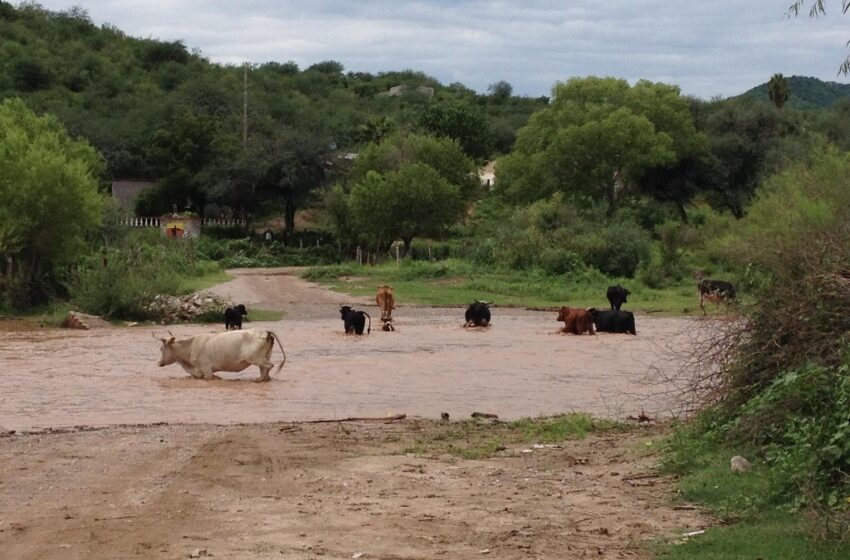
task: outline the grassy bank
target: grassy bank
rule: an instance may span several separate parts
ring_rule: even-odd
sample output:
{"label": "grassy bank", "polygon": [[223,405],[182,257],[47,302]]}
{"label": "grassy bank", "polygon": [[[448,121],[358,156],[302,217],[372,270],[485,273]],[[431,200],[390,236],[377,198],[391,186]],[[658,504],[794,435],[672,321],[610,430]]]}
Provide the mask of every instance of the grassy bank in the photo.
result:
{"label": "grassy bank", "polygon": [[[850,558],[850,541],[841,542],[834,530],[841,529],[839,523],[832,526],[823,517],[812,515],[787,495],[787,474],[780,466],[772,465],[754,449],[732,448],[692,430],[681,428],[667,443],[664,460],[664,470],[680,475],[679,498],[689,504],[695,504],[705,508],[718,518],[721,524],[710,528],[704,534],[672,544],[659,545],[656,549],[658,558],[685,560],[739,560],[757,558],[791,560],[836,560]],[[749,472],[735,473],[730,470],[730,458],[736,455],[745,456],[753,465]]]}
{"label": "grassy bank", "polygon": [[662,289],[651,289],[632,279],[611,279],[597,273],[575,278],[547,274],[539,270],[521,271],[479,266],[456,260],[438,261],[404,261],[399,265],[390,263],[374,266],[350,264],[316,267],[310,269],[305,276],[308,280],[319,282],[333,289],[359,296],[373,295],[380,284],[392,284],[397,302],[430,305],[466,305],[474,299],[491,301],[500,306],[540,307],[545,308],[565,306],[608,308],[606,290],[609,285],[620,284],[632,291],[625,308],[642,313],[660,313],[670,315],[701,314],[695,286],[688,284]]}

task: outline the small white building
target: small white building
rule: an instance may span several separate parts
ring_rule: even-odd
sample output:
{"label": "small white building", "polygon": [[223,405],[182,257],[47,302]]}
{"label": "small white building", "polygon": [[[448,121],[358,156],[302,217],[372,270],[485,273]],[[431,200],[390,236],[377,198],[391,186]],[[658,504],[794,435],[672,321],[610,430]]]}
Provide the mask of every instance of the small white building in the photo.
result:
{"label": "small white building", "polygon": [[495,186],[495,173],[496,161],[490,161],[480,168],[478,172],[479,178],[483,187],[489,191]]}

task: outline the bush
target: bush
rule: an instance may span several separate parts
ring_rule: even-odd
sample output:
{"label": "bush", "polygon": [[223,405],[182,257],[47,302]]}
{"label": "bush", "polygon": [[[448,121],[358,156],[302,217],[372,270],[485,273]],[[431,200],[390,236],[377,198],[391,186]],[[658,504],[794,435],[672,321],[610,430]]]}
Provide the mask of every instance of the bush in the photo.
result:
{"label": "bush", "polygon": [[199,253],[196,243],[190,240],[176,242],[163,238],[158,230],[135,231],[119,248],[104,249],[82,261],[72,273],[68,283],[68,289],[72,303],[83,311],[109,318],[139,320],[150,318],[146,307],[155,295],[163,294],[178,295],[192,290],[188,280],[213,272],[219,268],[216,264],[204,259]]}
{"label": "bush", "polygon": [[[756,446],[782,479],[784,495],[798,505],[805,503],[815,509],[840,507],[847,513],[850,485],[850,285],[850,192],[846,187],[850,174],[850,156],[826,147],[814,156],[810,165],[797,165],[766,182],[743,222],[741,232],[726,242],[727,254],[748,269],[745,275],[757,291],[755,303],[742,308],[745,320],[719,328],[696,353],[712,359],[691,382],[691,392],[712,404],[709,412],[717,422],[704,430],[728,443]],[[850,534],[850,515],[845,515],[844,530]]]}

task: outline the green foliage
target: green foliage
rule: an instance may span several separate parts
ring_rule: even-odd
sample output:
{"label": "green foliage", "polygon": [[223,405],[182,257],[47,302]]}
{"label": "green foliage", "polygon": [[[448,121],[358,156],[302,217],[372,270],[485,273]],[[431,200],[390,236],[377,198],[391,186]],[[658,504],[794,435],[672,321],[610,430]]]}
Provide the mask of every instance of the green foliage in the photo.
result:
{"label": "green foliage", "polygon": [[[25,308],[34,303],[45,300],[57,278],[54,269],[74,262],[86,251],[86,239],[100,224],[103,201],[98,191],[98,177],[102,169],[102,162],[94,150],[84,141],[72,140],[55,118],[35,116],[20,99],[10,99],[0,103],[0,201],[0,253],[8,263],[6,270],[0,272],[0,305],[13,305]],[[14,301],[5,290],[17,286]]]}
{"label": "green foliage", "polygon": [[[787,107],[792,109],[815,110],[825,109],[831,106],[838,100],[850,98],[850,84],[844,84],[828,81],[823,81],[817,78],[801,76],[786,77],[788,90],[791,94],[787,102]],[[744,93],[740,97],[763,101],[769,101],[770,80],[753,88]]]}
{"label": "green foliage", "polygon": [[[727,359],[711,364],[712,373],[696,378],[713,400],[700,422],[673,443],[675,463],[694,451],[693,441],[708,440],[704,453],[721,453],[733,448],[742,449],[758,461],[756,480],[765,486],[754,488],[749,505],[735,502],[735,489],[712,493],[711,488],[730,486],[718,480],[720,467],[700,475],[707,478],[696,498],[712,503],[729,502],[728,510],[758,513],[775,504],[814,511],[834,538],[850,535],[850,401],[850,354],[848,348],[850,325],[850,303],[847,274],[850,269],[850,235],[847,182],[850,177],[850,155],[822,145],[809,162],[798,164],[770,179],[761,190],[737,232],[726,241],[727,253],[759,281],[752,284],[757,300],[743,309],[746,319],[730,330],[721,329],[712,352]],[[709,466],[690,464],[698,474]]]}
{"label": "green foliage", "polygon": [[624,80],[590,77],[557,84],[553,90],[553,101],[550,106],[535,113],[527,126],[520,131],[514,152],[502,160],[497,170],[498,191],[511,201],[530,202],[560,192],[567,193],[575,200],[607,201],[609,215],[613,214],[624,193],[619,192],[632,186],[647,169],[675,163],[678,159],[692,154],[702,144],[686,102],[676,87],[642,81],[631,88]]}
{"label": "green foliage", "polygon": [[424,108],[419,115],[419,124],[434,136],[444,136],[453,139],[458,142],[466,154],[473,158],[479,159],[487,157],[492,152],[492,138],[486,116],[481,108],[469,102],[463,101],[450,104],[432,104]]}
{"label": "green foliage", "polygon": [[581,273],[553,276],[538,268],[512,270],[492,264],[483,265],[455,259],[434,262],[403,259],[398,267],[394,261],[376,266],[366,266],[350,263],[310,269],[304,276],[311,280],[321,282],[348,294],[373,296],[376,284],[389,283],[393,285],[397,301],[433,305],[465,305],[476,299],[495,301],[497,306],[511,306],[556,308],[565,305],[580,307],[606,307],[605,287],[620,283],[630,290],[629,309],[637,312],[648,311],[681,314],[685,308],[694,304],[694,289],[692,284],[683,285],[657,290],[620,278],[609,278],[592,268]]}
{"label": "green foliage", "polygon": [[73,304],[82,311],[115,319],[141,320],[151,318],[146,308],[154,296],[162,294],[179,295],[193,291],[197,286],[194,279],[215,273],[220,270],[220,265],[202,258],[195,243],[190,240],[176,242],[163,238],[159,231],[139,232],[118,246],[106,248],[86,258],[76,266],[69,282],[68,289]]}
{"label": "green foliage", "polygon": [[463,209],[463,203],[458,187],[449,183],[433,168],[420,162],[403,166],[396,172],[389,172],[382,175],[371,171],[364,179],[353,187],[350,198],[352,216],[360,231],[378,246],[399,239],[403,240],[405,255],[414,237],[439,235],[445,228],[458,220]]}
{"label": "green foliage", "polygon": [[782,109],[782,108],[788,100],[791,94],[787,78],[778,73],[779,74],[774,74],[768,82],[767,89],[768,96],[771,101],[778,109]]}
{"label": "green foliage", "polygon": [[[625,213],[613,219],[605,219],[598,210],[581,212],[565,201],[560,192],[549,199],[536,202],[526,207],[515,210],[510,218],[495,227],[493,234],[496,240],[492,255],[494,261],[512,268],[527,268],[538,267],[555,274],[581,274],[589,265],[608,275],[633,277],[640,263],[648,260],[650,255],[650,236]],[[486,242],[487,237],[480,240]]]}

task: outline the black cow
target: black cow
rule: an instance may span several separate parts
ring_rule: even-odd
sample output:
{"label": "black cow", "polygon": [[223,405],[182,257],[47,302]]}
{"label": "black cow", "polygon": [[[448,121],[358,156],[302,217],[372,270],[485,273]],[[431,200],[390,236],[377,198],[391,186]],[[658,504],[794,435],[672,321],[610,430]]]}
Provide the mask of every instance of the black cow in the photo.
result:
{"label": "black cow", "polygon": [[358,311],[354,310],[349,306],[342,306],[340,309],[341,318],[344,322],[344,326],[346,334],[354,333],[362,336],[367,317],[369,320],[367,334],[370,334],[371,330],[371,318],[369,314],[363,311]]}
{"label": "black cow", "polygon": [[465,322],[464,327],[478,326],[485,327],[489,326],[491,318],[491,313],[489,309],[490,302],[486,302],[475,300],[475,303],[469,305],[465,314]]}
{"label": "black cow", "polygon": [[235,306],[225,309],[224,314],[224,318],[226,330],[230,330],[232,328],[240,331],[242,327],[242,320],[243,316],[247,316],[248,313],[243,303]]}
{"label": "black cow", "polygon": [[706,300],[716,304],[721,303],[729,303],[735,301],[736,297],[736,291],[734,287],[731,283],[725,281],[719,280],[704,279],[699,281],[698,287],[700,298],[700,306],[703,311],[704,315],[707,315],[704,305]]}
{"label": "black cow", "polygon": [[591,313],[597,332],[625,333],[629,334],[636,335],[635,320],[632,312],[619,310],[599,310],[591,308],[587,310]]}
{"label": "black cow", "polygon": [[627,296],[631,294],[628,290],[619,285],[617,285],[608,287],[607,292],[607,298],[611,306],[611,310],[620,310],[622,304],[627,302]]}

